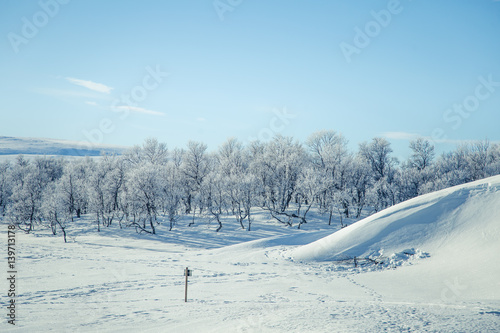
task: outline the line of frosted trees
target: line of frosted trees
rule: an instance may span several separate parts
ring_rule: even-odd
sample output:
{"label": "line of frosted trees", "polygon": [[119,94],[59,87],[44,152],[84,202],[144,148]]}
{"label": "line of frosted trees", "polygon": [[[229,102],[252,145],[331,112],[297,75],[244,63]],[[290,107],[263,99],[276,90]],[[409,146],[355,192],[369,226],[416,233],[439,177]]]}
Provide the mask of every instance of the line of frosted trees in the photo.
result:
{"label": "line of frosted trees", "polygon": [[161,223],[168,223],[170,231],[181,217],[188,217],[191,224],[200,218],[216,223],[218,232],[223,226],[224,217],[232,216],[240,224],[242,229],[251,230],[253,212],[258,208],[268,212],[270,216],[284,225],[300,227],[307,222],[307,214],[315,206],[331,225],[333,215],[339,215],[341,225],[344,217],[359,218],[363,209],[375,212],[418,195],[479,179],[500,173],[500,145],[483,141],[461,145],[454,151],[435,158],[434,146],[426,139],[416,139],[410,143],[411,155],[407,161],[401,162],[391,156],[392,150],[388,141],[381,137],[361,144],[357,152],[349,152],[347,139],[333,131],[321,131],[313,134],[302,144],[290,137],[277,136],[269,142],[252,142],[246,147],[235,139],[229,139],[215,152],[208,152],[205,143],[189,142],[186,149],[168,150],[166,144],[150,139],[118,156],[103,156],[98,159],[85,158],[68,161],[61,158],[39,158],[28,160],[20,155],[14,163],[5,162],[0,164],[0,214],[28,233],[38,227],[50,227],[54,235],[60,230],[66,242],[66,228],[83,214],[90,214],[97,231],[114,223],[122,228],[133,227],[137,232],[156,233],[156,227]]}

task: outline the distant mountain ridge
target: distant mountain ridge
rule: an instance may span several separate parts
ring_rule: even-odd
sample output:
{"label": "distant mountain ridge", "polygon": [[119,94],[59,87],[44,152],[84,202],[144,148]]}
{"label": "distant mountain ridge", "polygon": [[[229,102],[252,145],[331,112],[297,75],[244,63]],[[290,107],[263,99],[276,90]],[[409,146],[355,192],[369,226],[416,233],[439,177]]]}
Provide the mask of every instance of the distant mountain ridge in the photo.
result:
{"label": "distant mountain ridge", "polygon": [[98,156],[102,153],[111,154],[122,154],[128,147],[99,144],[92,144],[83,142],[64,140],[45,138],[36,138],[14,137],[0,136],[0,155],[17,155],[21,154],[26,155],[49,155],[72,156]]}

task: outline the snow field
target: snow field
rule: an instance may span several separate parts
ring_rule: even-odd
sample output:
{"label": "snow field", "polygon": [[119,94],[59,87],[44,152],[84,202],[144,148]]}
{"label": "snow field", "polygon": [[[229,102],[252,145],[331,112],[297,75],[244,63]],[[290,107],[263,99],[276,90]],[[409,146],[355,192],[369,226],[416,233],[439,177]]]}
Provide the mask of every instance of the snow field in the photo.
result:
{"label": "snow field", "polygon": [[[14,328],[2,322],[1,329],[16,332],[356,332],[498,332],[500,327],[500,266],[497,258],[500,248],[500,176],[416,198],[369,217],[333,234],[337,227],[328,227],[324,221],[315,221],[302,226],[300,230],[273,225],[262,213],[257,215],[251,232],[244,231],[229,218],[219,234],[201,222],[189,228],[181,223],[170,233],[166,225],[158,228],[158,235],[138,235],[132,230],[119,230],[117,224],[103,229],[101,233],[91,232],[89,216],[77,222],[78,226],[69,231],[69,243],[40,230],[28,235],[18,232],[18,325]],[[360,265],[355,268],[352,262],[331,261],[351,256],[364,257],[381,253],[394,260],[394,266]],[[184,270],[187,266],[194,271],[189,283],[188,302],[184,303]],[[6,291],[5,280],[0,287]]]}

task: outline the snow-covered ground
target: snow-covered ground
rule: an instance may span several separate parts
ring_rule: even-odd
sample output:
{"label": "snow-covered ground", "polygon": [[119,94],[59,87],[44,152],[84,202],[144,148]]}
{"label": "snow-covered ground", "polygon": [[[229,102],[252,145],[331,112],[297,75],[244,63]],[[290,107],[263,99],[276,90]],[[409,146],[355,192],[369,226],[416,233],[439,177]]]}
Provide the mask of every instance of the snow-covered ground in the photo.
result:
{"label": "snow-covered ground", "polygon": [[[158,235],[138,235],[132,230],[120,230],[116,224],[98,234],[89,217],[77,222],[69,232],[69,243],[65,244],[61,237],[39,230],[34,234],[17,233],[18,271],[17,325],[14,329],[3,320],[0,330],[33,332],[374,332],[500,332],[500,176],[488,179],[419,197],[390,208],[340,230],[316,216],[299,230],[277,225],[260,212],[248,233],[229,218],[220,233],[214,233],[215,226],[200,221],[190,228],[187,220],[179,222],[172,232],[165,226],[158,227]],[[184,303],[184,267],[194,270],[189,282],[189,301]],[[7,280],[2,278],[2,302],[6,300]],[[354,267],[354,255],[358,266]]]}

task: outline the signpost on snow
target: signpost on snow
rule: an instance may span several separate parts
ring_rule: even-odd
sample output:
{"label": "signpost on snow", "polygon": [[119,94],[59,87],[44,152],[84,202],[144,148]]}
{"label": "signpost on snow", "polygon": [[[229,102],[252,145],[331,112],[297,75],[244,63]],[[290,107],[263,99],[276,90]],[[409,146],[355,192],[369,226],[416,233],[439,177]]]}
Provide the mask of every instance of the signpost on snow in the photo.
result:
{"label": "signpost on snow", "polygon": [[189,270],[188,267],[186,267],[184,272],[185,280],[185,302],[187,302],[187,295],[188,281],[188,277],[191,276],[192,276],[192,270]]}

